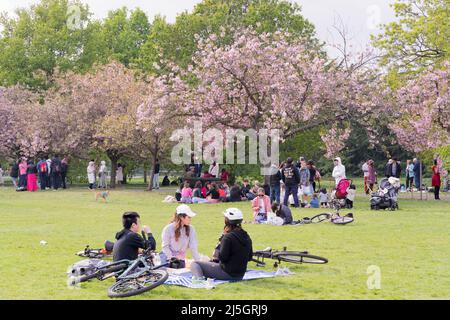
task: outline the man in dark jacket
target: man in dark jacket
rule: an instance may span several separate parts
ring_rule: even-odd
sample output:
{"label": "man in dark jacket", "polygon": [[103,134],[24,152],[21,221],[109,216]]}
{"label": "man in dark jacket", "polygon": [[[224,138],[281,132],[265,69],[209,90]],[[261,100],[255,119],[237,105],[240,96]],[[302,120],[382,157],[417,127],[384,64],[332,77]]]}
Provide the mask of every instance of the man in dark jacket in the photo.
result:
{"label": "man in dark jacket", "polygon": [[299,208],[298,191],[298,187],[300,180],[300,175],[298,169],[293,164],[293,159],[288,157],[286,166],[282,170],[282,179],[285,185],[285,193],[284,200],[283,204],[287,206],[288,204],[289,195],[292,194],[294,201],[294,207]]}
{"label": "man in dark jacket", "polygon": [[148,226],[144,226],[143,229],[147,236],[147,241],[138,234],[141,230],[139,213],[133,212],[126,212],[122,218],[124,229],[116,234],[116,238],[117,242],[114,244],[113,253],[113,261],[128,260],[137,260],[139,253],[139,249],[148,249],[155,250],[156,246],[156,242]]}
{"label": "man in dark jacket", "polygon": [[47,186],[47,177],[49,169],[48,166],[45,156],[38,162],[37,167],[38,173],[41,190],[46,190]]}
{"label": "man in dark jacket", "polygon": [[282,179],[282,177],[280,169],[275,165],[271,166],[272,175],[270,175],[270,199],[272,203],[275,202],[280,203],[280,182]]}
{"label": "man in dark jacket", "polygon": [[61,186],[61,175],[62,167],[61,161],[58,155],[57,155],[52,159],[51,164],[51,171],[53,186],[54,190],[58,190]]}
{"label": "man in dark jacket", "polygon": [[19,169],[19,164],[18,162],[14,162],[11,166],[10,175],[14,188],[17,189],[18,187]]}
{"label": "man in dark jacket", "polygon": [[401,176],[401,170],[402,170],[397,158],[393,158],[391,163],[388,166],[387,170],[386,177],[391,177],[400,178]]}

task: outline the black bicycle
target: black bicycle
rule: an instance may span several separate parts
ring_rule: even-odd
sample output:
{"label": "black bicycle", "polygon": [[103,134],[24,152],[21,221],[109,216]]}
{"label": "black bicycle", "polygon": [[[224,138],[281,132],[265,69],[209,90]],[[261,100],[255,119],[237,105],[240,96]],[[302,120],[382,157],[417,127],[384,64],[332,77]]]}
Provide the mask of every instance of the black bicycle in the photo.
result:
{"label": "black bicycle", "polygon": [[281,262],[285,262],[299,264],[305,263],[314,264],[324,264],[328,263],[328,259],[322,257],[309,254],[307,251],[303,252],[297,251],[287,251],[287,247],[284,247],[282,251],[274,250],[270,247],[266,249],[261,251],[254,251],[253,256],[252,262],[256,262],[257,266],[262,267],[266,265],[263,259],[269,259],[276,260],[273,267],[277,267]]}
{"label": "black bicycle", "polygon": [[112,250],[108,251],[108,250],[104,248],[102,249],[93,249],[88,245],[87,245],[84,250],[77,253],[76,255],[82,257],[84,257],[90,259],[99,259],[112,258]]}

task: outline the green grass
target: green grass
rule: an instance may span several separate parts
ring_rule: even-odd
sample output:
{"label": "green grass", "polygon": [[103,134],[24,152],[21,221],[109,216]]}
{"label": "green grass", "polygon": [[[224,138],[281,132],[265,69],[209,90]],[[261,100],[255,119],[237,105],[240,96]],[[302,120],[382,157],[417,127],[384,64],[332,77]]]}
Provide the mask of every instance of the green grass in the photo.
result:
{"label": "green grass", "polygon": [[[172,286],[163,286],[132,299],[355,299],[450,299],[449,255],[450,202],[401,200],[399,212],[370,212],[367,198],[361,197],[356,200],[354,211],[356,223],[345,226],[338,226],[327,223],[295,227],[281,227],[258,225],[245,225],[252,238],[256,250],[269,246],[280,249],[285,245],[290,249],[306,250],[329,259],[328,265],[284,265],[297,274],[291,276],[222,285],[211,291],[190,289]],[[150,225],[155,235],[159,249],[161,244],[161,231],[170,218],[176,205],[162,203],[165,193],[152,193],[136,190],[113,191],[108,204],[94,202],[94,195],[86,189],[77,189],[55,192],[17,193],[8,188],[0,188],[0,276],[0,299],[107,299],[107,289],[113,281],[84,283],[79,289],[69,289],[66,283],[66,271],[69,266],[80,259],[73,254],[87,245],[101,246],[106,239],[113,239],[113,235],[120,229],[121,215],[124,211],[134,210],[140,213],[144,223]],[[193,209],[199,214],[192,222],[198,233],[200,252],[210,256],[223,226],[222,212],[228,204],[215,205],[194,205]],[[381,267],[381,290],[371,290],[367,288],[367,269],[371,264]],[[295,218],[314,215],[323,211],[319,209],[294,209]],[[241,203],[236,206],[243,210],[248,220],[251,216],[250,203]],[[40,240],[47,240],[48,246],[40,246]],[[267,266],[265,270],[273,270],[273,266]],[[256,268],[255,264],[250,264],[250,268]]]}

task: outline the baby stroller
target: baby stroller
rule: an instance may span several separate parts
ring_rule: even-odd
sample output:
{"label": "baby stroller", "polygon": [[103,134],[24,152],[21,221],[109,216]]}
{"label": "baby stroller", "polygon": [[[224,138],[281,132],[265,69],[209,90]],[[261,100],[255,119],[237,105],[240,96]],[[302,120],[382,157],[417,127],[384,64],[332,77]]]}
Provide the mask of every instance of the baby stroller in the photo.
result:
{"label": "baby stroller", "polygon": [[347,198],[347,197],[349,193],[350,186],[352,185],[352,180],[344,179],[342,179],[338,184],[335,191],[332,192],[330,206],[336,210],[336,213],[339,213],[339,210],[343,208],[351,208],[349,205],[350,201]]}
{"label": "baby stroller", "polygon": [[370,200],[370,204],[371,210],[389,209],[394,211],[399,209],[398,200],[398,194],[400,187],[400,180],[397,178],[392,177],[388,178],[381,179],[378,191],[372,193]]}

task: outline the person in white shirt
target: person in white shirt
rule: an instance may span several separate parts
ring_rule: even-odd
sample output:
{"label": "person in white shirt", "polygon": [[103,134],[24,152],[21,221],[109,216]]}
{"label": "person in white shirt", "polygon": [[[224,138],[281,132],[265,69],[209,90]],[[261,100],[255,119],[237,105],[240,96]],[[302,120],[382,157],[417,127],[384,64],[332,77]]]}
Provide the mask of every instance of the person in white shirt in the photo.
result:
{"label": "person in white shirt", "polygon": [[342,161],[340,157],[338,157],[334,159],[334,168],[332,173],[332,177],[335,179],[336,185],[337,186],[342,179],[346,179],[346,171],[345,167],[342,163]]}
{"label": "person in white shirt", "polygon": [[369,166],[368,164],[369,160],[368,160],[363,164],[362,169],[364,176],[364,191],[367,195],[368,191],[368,183],[367,183],[369,175]]}
{"label": "person in white shirt", "polygon": [[216,178],[220,177],[219,176],[219,166],[215,160],[210,166],[208,171],[210,175],[214,176]]}

